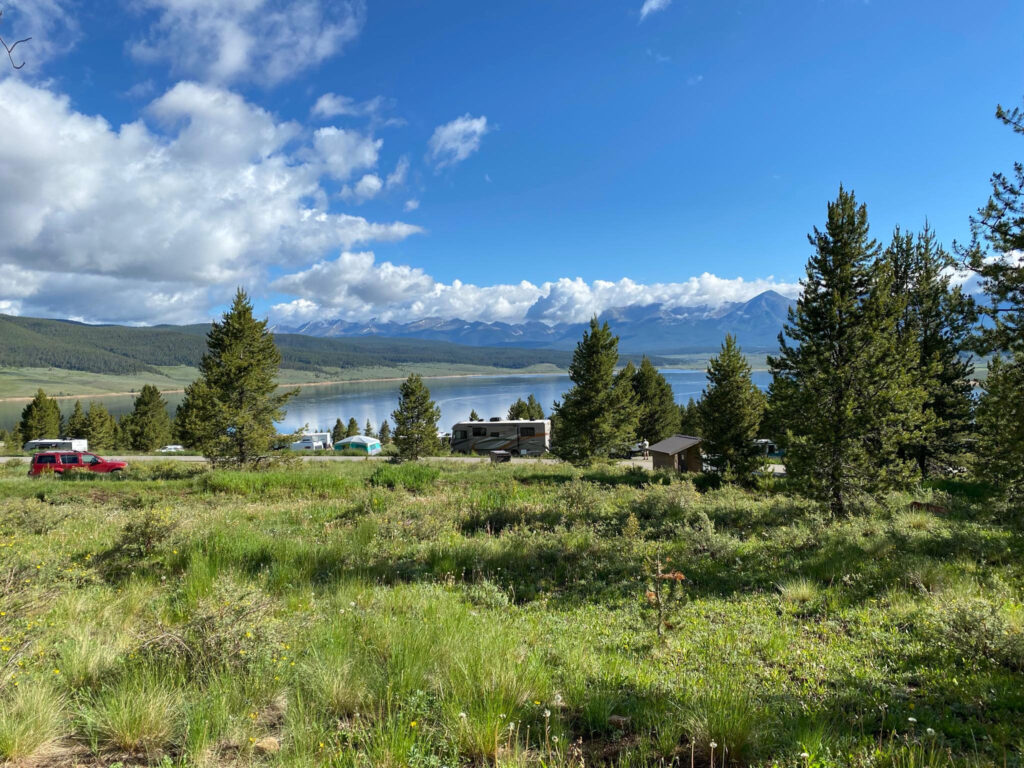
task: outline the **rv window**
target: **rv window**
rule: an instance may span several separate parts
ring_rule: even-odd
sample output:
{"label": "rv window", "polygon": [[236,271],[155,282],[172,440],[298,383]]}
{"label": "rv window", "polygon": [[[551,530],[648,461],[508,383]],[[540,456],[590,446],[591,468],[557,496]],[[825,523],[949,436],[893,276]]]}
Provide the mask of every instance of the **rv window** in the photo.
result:
{"label": "rv window", "polygon": [[67,454],[60,457],[62,465],[75,465],[79,464],[79,460],[77,455],[67,455]]}
{"label": "rv window", "polygon": [[467,439],[468,435],[467,430],[456,430],[454,433],[454,439],[458,440],[462,440]]}
{"label": "rv window", "polygon": [[536,432],[534,427],[522,427],[520,430],[520,437],[531,437],[535,436]]}
{"label": "rv window", "polygon": [[482,427],[474,427],[472,430],[473,437],[481,437],[486,436],[486,429]]}
{"label": "rv window", "polygon": [[490,435],[492,437],[499,437],[501,436],[499,432],[491,432]]}

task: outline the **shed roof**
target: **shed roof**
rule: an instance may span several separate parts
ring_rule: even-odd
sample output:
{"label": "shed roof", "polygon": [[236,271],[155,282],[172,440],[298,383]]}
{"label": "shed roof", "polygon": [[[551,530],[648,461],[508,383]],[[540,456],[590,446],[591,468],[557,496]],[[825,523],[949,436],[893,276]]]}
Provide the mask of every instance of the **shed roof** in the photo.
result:
{"label": "shed roof", "polygon": [[335,445],[346,444],[353,444],[368,445],[379,444],[379,440],[377,438],[360,435],[354,435],[343,439],[336,442]]}
{"label": "shed roof", "polygon": [[682,452],[689,448],[699,444],[701,442],[701,438],[693,436],[681,435],[674,435],[649,446],[649,451],[674,455]]}

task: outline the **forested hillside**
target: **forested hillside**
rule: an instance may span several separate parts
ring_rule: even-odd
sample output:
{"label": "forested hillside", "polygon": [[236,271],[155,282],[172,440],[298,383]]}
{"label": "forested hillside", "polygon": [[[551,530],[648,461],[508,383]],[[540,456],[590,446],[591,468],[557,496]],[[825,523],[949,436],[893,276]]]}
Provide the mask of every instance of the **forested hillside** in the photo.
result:
{"label": "forested hillside", "polygon": [[[140,327],[106,325],[96,326],[69,321],[28,318],[0,315],[0,367],[52,367],[106,374],[133,374],[156,371],[156,366],[196,366],[206,348],[207,325]],[[293,334],[279,334],[275,338],[282,355],[282,367],[301,370],[315,370],[422,363],[444,363],[519,368],[546,363],[567,367],[571,354],[565,351],[472,347],[443,342],[408,339],[367,338],[363,339],[325,339]]]}

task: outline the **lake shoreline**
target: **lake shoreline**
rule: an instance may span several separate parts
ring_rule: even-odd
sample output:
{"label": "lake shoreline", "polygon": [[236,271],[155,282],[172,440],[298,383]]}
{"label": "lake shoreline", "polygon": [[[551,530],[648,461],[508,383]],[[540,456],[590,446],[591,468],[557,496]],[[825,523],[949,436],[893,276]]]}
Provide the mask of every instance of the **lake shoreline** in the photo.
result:
{"label": "lake shoreline", "polygon": [[[464,379],[469,378],[483,378],[499,376],[560,376],[567,375],[567,371],[550,371],[544,372],[510,373],[475,373],[453,374],[421,375],[424,380]],[[306,382],[283,384],[278,388],[311,387],[352,384],[361,384],[383,382],[398,382],[405,381],[409,376],[370,378]],[[138,391],[56,395],[49,396],[57,400],[90,399],[111,397],[134,396],[138,395]],[[35,396],[14,396],[10,397],[0,397],[0,403],[25,402],[31,402]],[[160,389],[160,394],[180,394],[184,392],[184,387],[173,389]]]}

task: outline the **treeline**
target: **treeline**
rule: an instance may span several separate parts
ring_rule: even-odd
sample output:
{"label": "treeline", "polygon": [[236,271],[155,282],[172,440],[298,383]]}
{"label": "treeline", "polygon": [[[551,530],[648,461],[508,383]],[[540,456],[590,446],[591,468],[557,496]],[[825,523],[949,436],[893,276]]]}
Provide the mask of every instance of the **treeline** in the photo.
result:
{"label": "treeline", "polygon": [[[808,235],[812,250],[799,298],[779,336],[779,352],[768,359],[773,381],[766,396],[753,385],[746,361],[730,336],[708,367],[708,385],[699,401],[687,404],[678,415],[677,427],[702,437],[706,466],[720,479],[751,483],[761,462],[756,437],[772,437],[786,452],[787,483],[827,504],[833,515],[849,514],[863,497],[916,484],[933,475],[973,475],[1010,500],[1024,496],[1024,166],[1017,162],[1012,175],[994,174],[990,199],[971,220],[972,242],[946,252],[927,226],[916,235],[897,228],[884,246],[870,236],[867,209],[843,186],[828,207],[825,225]],[[640,370],[615,370],[618,339],[595,319],[576,349],[569,373],[574,385],[553,412],[553,451],[567,460],[580,463],[620,452],[634,439],[659,436],[671,428],[672,410],[655,404],[665,381],[651,368],[642,395]],[[994,355],[980,396],[975,398],[972,352]],[[977,302],[965,294],[953,278],[957,273],[978,275],[986,301]],[[999,110],[996,115],[1015,131],[1024,135],[1024,110]],[[657,430],[644,426],[656,417],[664,422]]]}
{"label": "treeline", "polygon": [[[198,366],[206,350],[206,336],[210,325],[164,326],[142,328],[110,325],[94,326],[68,321],[28,318],[0,315],[0,367],[52,367],[108,374],[155,373],[157,366]],[[291,334],[281,334],[274,337],[281,356],[281,366],[290,369],[314,371],[360,367],[393,367],[401,365],[433,363],[488,366],[517,369],[544,363],[565,367],[571,357],[567,351],[463,346],[446,342],[387,338],[329,339]]]}

